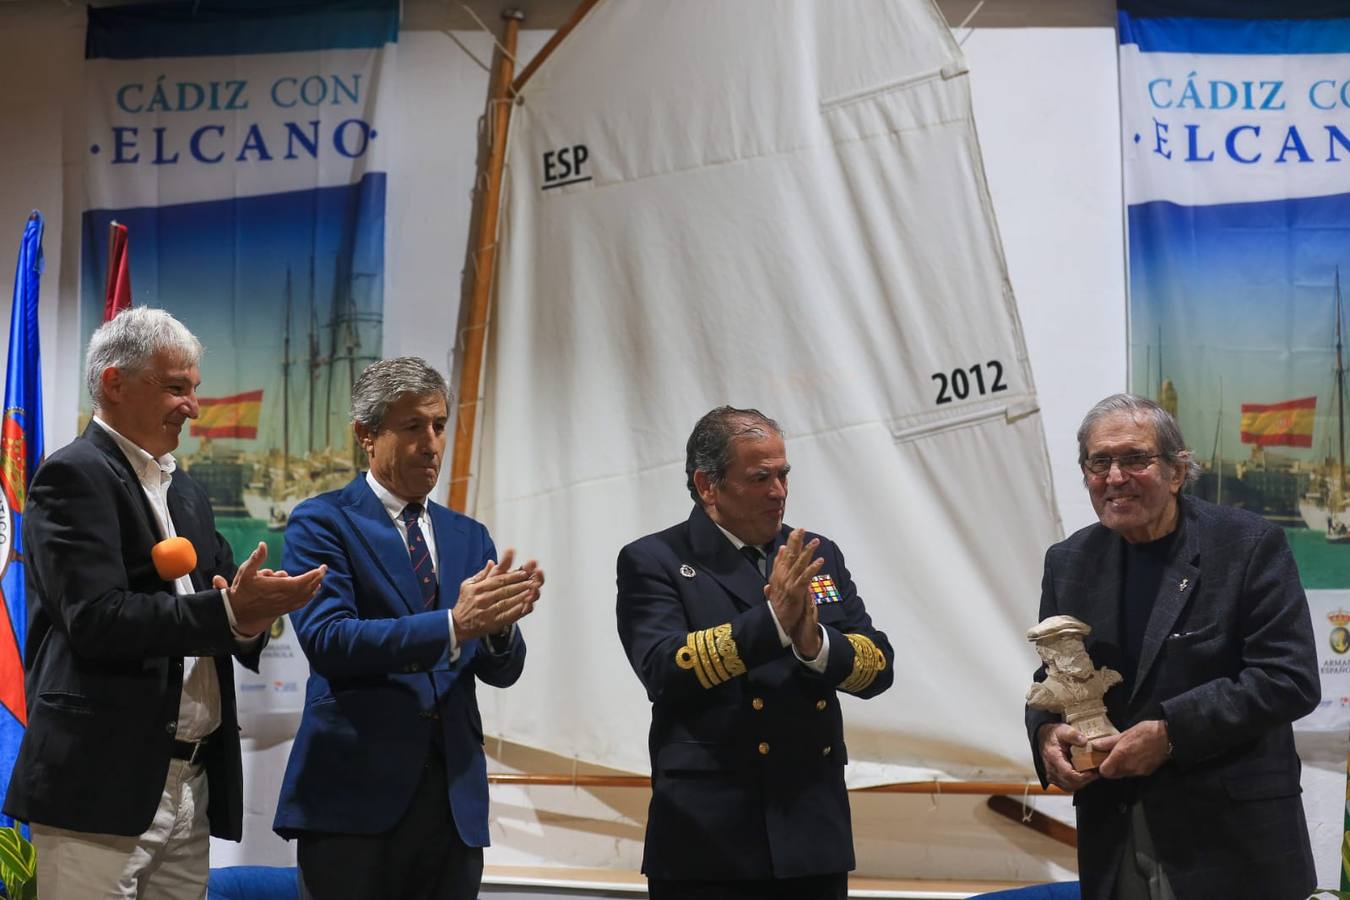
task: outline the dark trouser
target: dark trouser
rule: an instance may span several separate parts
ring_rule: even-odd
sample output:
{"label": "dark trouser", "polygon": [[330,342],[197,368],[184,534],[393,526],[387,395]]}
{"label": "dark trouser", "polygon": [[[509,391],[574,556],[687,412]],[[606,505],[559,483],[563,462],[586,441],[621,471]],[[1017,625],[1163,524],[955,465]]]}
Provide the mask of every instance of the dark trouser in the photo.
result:
{"label": "dark trouser", "polygon": [[1130,813],[1130,824],[1113,893],[1114,900],[1176,900],[1159,860],[1158,854],[1146,821],[1142,802],[1135,802]]}
{"label": "dark trouser", "polygon": [[449,806],[447,780],[441,753],[433,752],[404,817],[388,833],[364,835],[306,832],[297,838],[297,852],[302,900],[344,900],[380,897],[389,900],[477,900],[483,865],[482,849],[467,847],[458,835]]}
{"label": "dark trouser", "polygon": [[778,880],[712,881],[648,879],[650,900],[847,900],[847,874],[837,874]]}

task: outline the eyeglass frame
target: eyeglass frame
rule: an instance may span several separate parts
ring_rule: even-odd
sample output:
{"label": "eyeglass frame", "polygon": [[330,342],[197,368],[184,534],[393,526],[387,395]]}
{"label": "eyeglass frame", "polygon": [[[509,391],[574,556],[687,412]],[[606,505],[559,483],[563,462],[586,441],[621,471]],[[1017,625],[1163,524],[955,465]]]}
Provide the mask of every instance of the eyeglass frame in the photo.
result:
{"label": "eyeglass frame", "polygon": [[[1154,461],[1168,458],[1166,453],[1131,453],[1119,455],[1100,455],[1088,457],[1079,464],[1087,477],[1102,478],[1108,477],[1113,467],[1118,467],[1123,474],[1134,476],[1144,473],[1152,465]],[[1092,463],[1105,461],[1106,467],[1099,472],[1094,470]],[[1140,467],[1134,468],[1141,459],[1145,461]],[[1127,459],[1134,461],[1129,465],[1125,464]]]}

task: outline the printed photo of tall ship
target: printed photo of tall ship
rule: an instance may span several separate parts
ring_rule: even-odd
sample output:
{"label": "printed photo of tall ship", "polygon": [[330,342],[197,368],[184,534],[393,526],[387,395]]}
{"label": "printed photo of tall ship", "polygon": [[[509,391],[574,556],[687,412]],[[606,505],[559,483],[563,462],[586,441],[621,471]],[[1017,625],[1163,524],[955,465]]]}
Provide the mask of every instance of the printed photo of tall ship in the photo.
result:
{"label": "printed photo of tall ship", "polygon": [[200,397],[201,415],[191,424],[188,436],[199,439],[196,447],[179,454],[179,460],[210,496],[220,529],[238,553],[264,539],[279,559],[280,536],[294,507],[305,498],[343,486],[365,465],[364,455],[354,441],[349,420],[351,387],[363,368],[380,357],[382,313],[358,308],[353,289],[367,275],[340,277],[330,319],[323,323],[313,296],[314,277],[311,271],[304,346],[296,348],[293,280],[290,268],[286,269],[283,318],[274,371],[259,374],[263,386],[224,397]]}
{"label": "printed photo of tall ship", "polygon": [[[1218,380],[1218,396],[1192,402],[1187,436],[1202,472],[1189,492],[1205,500],[1252,510],[1284,527],[1306,587],[1339,587],[1350,585],[1350,481],[1346,466],[1345,387],[1343,309],[1338,268],[1334,269],[1329,307],[1334,319],[1321,333],[1331,336],[1321,353],[1325,362],[1317,367],[1327,374],[1315,395],[1239,403],[1236,417],[1225,401],[1225,382],[1241,379],[1241,373],[1230,370]],[[1145,350],[1144,391],[1175,414],[1189,398],[1162,372],[1162,333],[1158,332],[1156,365],[1151,342]],[[1241,389],[1247,397],[1256,391],[1250,378]],[[1207,424],[1204,433],[1193,433],[1197,419]],[[1314,386],[1300,378],[1286,397],[1302,383],[1305,391]],[[1231,442],[1235,423],[1240,447]]]}

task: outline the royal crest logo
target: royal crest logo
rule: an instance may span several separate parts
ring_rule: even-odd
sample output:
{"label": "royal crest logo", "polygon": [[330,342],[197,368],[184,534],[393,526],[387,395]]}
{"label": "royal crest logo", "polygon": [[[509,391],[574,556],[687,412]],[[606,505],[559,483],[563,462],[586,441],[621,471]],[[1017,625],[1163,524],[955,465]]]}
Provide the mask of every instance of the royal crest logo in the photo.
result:
{"label": "royal crest logo", "polygon": [[1333,626],[1329,636],[1329,642],[1332,649],[1337,655],[1343,655],[1350,650],[1350,627],[1350,613],[1341,608],[1334,612],[1330,613],[1326,616]]}
{"label": "royal crest logo", "polygon": [[0,484],[3,484],[5,499],[17,512],[22,513],[26,498],[26,438],[22,423],[24,411],[18,407],[6,409],[0,428]]}

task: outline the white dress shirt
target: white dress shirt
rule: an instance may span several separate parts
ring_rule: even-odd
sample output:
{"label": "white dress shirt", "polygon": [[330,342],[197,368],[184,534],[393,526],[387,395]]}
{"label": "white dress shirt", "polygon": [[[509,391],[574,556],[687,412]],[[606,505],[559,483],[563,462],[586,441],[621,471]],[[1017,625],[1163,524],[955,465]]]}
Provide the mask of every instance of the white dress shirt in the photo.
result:
{"label": "white dress shirt", "polygon": [[[807,659],[798,654],[794,646],[793,652],[797,659],[817,673],[824,673],[828,662],[829,640],[828,632],[819,623],[818,628],[822,641],[821,649],[813,659]],[[780,639],[781,645],[785,648],[791,646],[792,642],[781,624],[771,603],[767,601],[771,616]],[[714,521],[714,523],[727,539],[731,542],[738,552],[748,544]]]}
{"label": "white dress shirt", "polygon": [[[218,729],[221,722],[219,678],[212,657],[185,657],[176,738],[183,741],[199,741]],[[167,506],[167,497],[177,463],[170,453],[156,458],[114,429],[97,416],[92,419],[113,438],[134,470],[152,509],[161,538],[178,536]],[[221,598],[230,626],[237,640],[251,641],[259,638],[243,638],[237,631],[237,621],[222,589]],[[180,596],[198,592],[186,574],[174,580],[174,589]]]}

